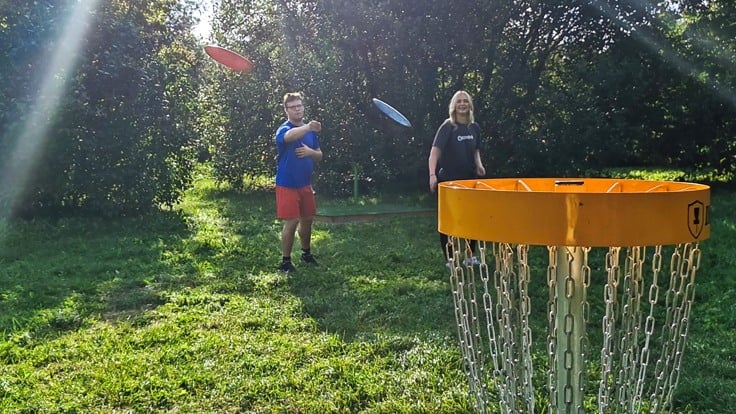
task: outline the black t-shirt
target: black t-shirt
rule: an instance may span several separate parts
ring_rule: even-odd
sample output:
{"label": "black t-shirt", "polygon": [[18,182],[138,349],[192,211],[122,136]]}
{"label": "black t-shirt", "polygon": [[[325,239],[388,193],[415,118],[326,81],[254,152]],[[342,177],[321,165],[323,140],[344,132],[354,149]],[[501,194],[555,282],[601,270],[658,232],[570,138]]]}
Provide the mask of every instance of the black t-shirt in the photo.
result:
{"label": "black t-shirt", "polygon": [[438,181],[442,181],[466,179],[476,178],[475,169],[474,155],[476,150],[480,150],[480,128],[477,123],[465,124],[459,124],[453,125],[448,118],[438,129],[432,145],[438,147],[441,151],[436,173]]}

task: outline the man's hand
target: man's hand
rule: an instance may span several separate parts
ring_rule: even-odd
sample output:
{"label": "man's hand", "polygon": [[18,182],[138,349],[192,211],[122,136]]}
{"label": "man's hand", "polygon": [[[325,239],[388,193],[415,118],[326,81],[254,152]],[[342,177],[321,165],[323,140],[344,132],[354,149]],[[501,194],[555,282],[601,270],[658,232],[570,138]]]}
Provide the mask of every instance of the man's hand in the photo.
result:
{"label": "man's hand", "polygon": [[[316,154],[316,151],[305,144],[303,142],[301,147],[296,148],[295,152],[298,158],[301,158],[313,156]],[[313,121],[311,122],[315,122],[317,121]]]}
{"label": "man's hand", "polygon": [[320,132],[321,130],[321,124],[319,121],[311,120],[307,125],[309,130],[315,132]]}

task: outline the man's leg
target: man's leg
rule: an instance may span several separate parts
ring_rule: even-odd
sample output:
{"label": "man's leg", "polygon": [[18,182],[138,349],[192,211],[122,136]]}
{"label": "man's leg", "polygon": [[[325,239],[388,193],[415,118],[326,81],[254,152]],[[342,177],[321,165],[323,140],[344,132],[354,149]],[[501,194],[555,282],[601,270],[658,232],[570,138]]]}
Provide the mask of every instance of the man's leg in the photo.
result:
{"label": "man's leg", "polygon": [[309,251],[311,247],[311,235],[312,229],[313,217],[304,217],[299,219],[298,231],[300,240],[301,247],[303,251]]}
{"label": "man's leg", "polygon": [[282,254],[282,259],[281,270],[287,273],[294,272],[295,269],[291,261],[291,251],[293,247],[296,229],[299,221],[298,219],[289,219],[284,221],[284,226],[282,230],[281,240]]}
{"label": "man's leg", "polygon": [[300,219],[289,219],[284,221],[284,225],[282,231],[281,237],[281,241],[282,255],[285,257],[290,257],[294,242],[295,238],[296,229]]}
{"label": "man's leg", "polygon": [[304,217],[300,219],[298,229],[300,240],[302,252],[301,253],[301,262],[308,263],[314,265],[319,264],[311,253],[311,236],[313,219],[312,215],[308,217]]}

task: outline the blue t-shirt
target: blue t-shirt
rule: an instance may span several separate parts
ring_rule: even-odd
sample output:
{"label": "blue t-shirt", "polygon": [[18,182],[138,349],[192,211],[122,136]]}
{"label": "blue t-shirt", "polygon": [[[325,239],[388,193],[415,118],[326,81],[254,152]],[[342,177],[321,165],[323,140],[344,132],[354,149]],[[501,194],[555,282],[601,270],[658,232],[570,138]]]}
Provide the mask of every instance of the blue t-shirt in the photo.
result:
{"label": "blue t-shirt", "polygon": [[300,188],[311,185],[311,178],[314,168],[314,164],[311,157],[297,158],[295,150],[305,144],[314,150],[320,148],[317,133],[313,131],[308,132],[298,140],[288,143],[284,143],[284,138],[287,131],[296,126],[287,120],[277,130],[275,139],[278,152],[278,160],[276,174],[276,185],[291,188]]}

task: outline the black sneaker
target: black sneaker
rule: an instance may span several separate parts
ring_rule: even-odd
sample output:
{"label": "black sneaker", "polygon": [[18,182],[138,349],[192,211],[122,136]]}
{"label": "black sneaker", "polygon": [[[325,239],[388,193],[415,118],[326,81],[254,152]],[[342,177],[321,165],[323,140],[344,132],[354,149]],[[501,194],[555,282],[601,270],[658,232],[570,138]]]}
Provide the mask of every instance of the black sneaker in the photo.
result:
{"label": "black sneaker", "polygon": [[310,264],[318,267],[318,263],[315,258],[311,253],[302,253],[300,258],[301,262]]}
{"label": "black sneaker", "polygon": [[285,273],[292,273],[296,272],[296,269],[291,262],[292,261],[283,261],[280,267],[280,270]]}

